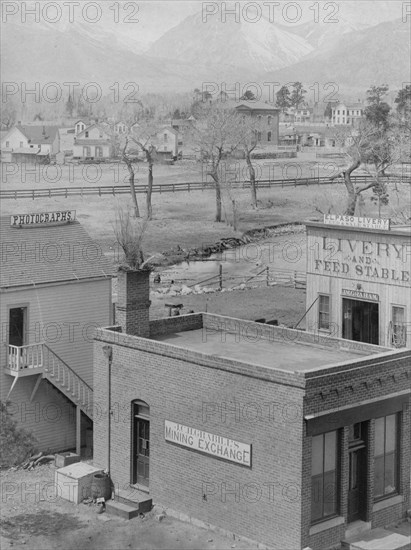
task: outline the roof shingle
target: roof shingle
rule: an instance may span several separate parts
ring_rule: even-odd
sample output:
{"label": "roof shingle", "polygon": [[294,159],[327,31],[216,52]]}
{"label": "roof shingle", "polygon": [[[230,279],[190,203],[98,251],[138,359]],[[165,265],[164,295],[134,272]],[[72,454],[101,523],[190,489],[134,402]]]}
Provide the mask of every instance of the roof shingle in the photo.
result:
{"label": "roof shingle", "polygon": [[39,226],[34,225],[20,228],[10,226],[10,217],[0,217],[1,254],[0,267],[0,289],[68,281],[79,281],[92,278],[102,278],[111,277],[113,273],[113,267],[104,254],[101,247],[93,240],[79,222],[75,221],[61,225]]}

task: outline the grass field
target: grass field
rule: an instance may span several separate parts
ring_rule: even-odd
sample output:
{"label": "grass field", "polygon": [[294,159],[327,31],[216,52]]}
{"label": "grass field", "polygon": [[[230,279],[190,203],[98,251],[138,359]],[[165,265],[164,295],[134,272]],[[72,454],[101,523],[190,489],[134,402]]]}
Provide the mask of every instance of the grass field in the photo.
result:
{"label": "grass field", "polygon": [[[257,210],[252,209],[250,203],[250,193],[248,189],[235,189],[224,193],[222,223],[215,223],[215,192],[211,189],[203,191],[153,194],[153,219],[148,225],[144,242],[146,254],[170,250],[178,245],[185,249],[196,247],[216,242],[225,237],[240,236],[247,230],[314,218],[321,219],[322,215],[315,209],[315,204],[326,210],[330,204],[343,205],[346,198],[344,184],[335,182],[329,185],[320,185],[262,189],[258,191],[259,206]],[[131,206],[131,199],[127,194],[116,197],[90,197],[60,198],[3,200],[1,206],[1,215],[6,215],[71,209],[77,211],[77,218],[100,245],[105,253],[109,253],[115,242],[113,228],[116,206],[126,207]],[[399,204],[410,204],[410,185],[401,184],[398,193],[391,193],[391,204],[383,209],[382,216],[390,216],[391,209]],[[183,180],[181,168],[161,166],[161,174],[155,177],[169,181],[171,177]],[[377,216],[377,206],[369,200],[373,193],[369,191],[366,196],[361,214]],[[235,199],[238,215],[238,225],[236,232],[231,225],[233,219],[232,199]],[[34,187],[46,186],[44,181],[35,182],[35,174],[31,174],[31,183],[28,177],[23,185]],[[13,184],[12,179],[2,185],[3,188],[13,188],[13,185],[20,185],[19,178],[15,175]],[[145,196],[139,193],[138,198],[142,215],[145,211]],[[105,185],[112,175],[107,165],[104,169]],[[72,185],[82,185],[82,179]],[[58,184],[49,185],[54,187]]]}

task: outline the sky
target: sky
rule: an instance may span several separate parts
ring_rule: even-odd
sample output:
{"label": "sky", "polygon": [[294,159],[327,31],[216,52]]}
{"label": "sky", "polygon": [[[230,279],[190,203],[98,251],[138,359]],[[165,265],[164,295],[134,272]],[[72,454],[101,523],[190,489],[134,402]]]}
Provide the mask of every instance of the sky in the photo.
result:
{"label": "sky", "polygon": [[[243,1],[223,2],[219,1],[163,0],[129,1],[99,0],[93,3],[86,0],[63,2],[63,4],[76,4],[81,7],[73,7],[73,21],[70,21],[69,9],[66,5],[62,10],[61,17],[51,22],[55,15],[52,1],[44,0],[29,0],[25,2],[7,2],[3,0],[2,4],[11,5],[6,9],[13,10],[13,6],[36,4],[43,9],[48,6],[47,11],[40,11],[39,22],[35,22],[33,16],[27,16],[27,24],[52,26],[62,31],[68,30],[79,23],[83,28],[87,27],[90,32],[114,32],[125,40],[134,42],[138,48],[145,49],[169,29],[177,25],[185,18],[195,13],[202,14],[204,23],[213,18],[218,18],[223,24],[224,16],[232,20],[235,16],[229,14],[229,10],[237,9],[241,21],[262,17],[285,26],[313,21],[323,24],[326,18],[338,25],[338,21],[343,20],[349,23],[361,23],[365,26],[376,24],[386,20],[401,18],[404,4],[411,3],[397,0],[363,0],[325,1],[303,0],[296,2],[284,1],[268,2],[261,0],[257,2]],[[1,17],[3,26],[8,21],[20,22],[23,14],[19,12]],[[93,19],[95,13],[92,4],[98,4],[101,8],[101,17],[96,24],[86,19]],[[84,18],[82,10],[86,4],[90,5]],[[243,11],[248,4],[247,12]]]}

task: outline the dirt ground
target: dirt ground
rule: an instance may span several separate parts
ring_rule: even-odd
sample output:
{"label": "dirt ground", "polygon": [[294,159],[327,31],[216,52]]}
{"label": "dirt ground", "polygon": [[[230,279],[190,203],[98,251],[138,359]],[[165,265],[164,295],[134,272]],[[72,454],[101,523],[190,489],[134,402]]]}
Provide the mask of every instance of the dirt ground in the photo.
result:
{"label": "dirt ground", "polygon": [[96,505],[74,504],[55,496],[54,485],[54,464],[40,466],[30,472],[19,470],[4,471],[0,473],[1,495],[1,525],[0,546],[2,550],[18,549],[35,550],[77,550],[121,550],[131,548],[137,550],[162,549],[223,550],[232,548],[245,549],[249,546],[243,541],[226,538],[211,531],[187,524],[167,516],[160,522],[155,517],[163,511],[155,508],[149,513],[129,521],[102,513],[98,515]]}
{"label": "dirt ground", "polygon": [[[288,287],[276,286],[233,291],[229,292],[182,296],[172,298],[165,296],[150,297],[152,302],[150,312],[152,318],[161,318],[168,315],[168,308],[165,307],[165,303],[176,304],[184,304],[180,314],[185,314],[191,310],[195,312],[207,312],[224,315],[240,319],[255,320],[264,317],[267,321],[277,319],[279,323],[289,326],[296,324],[303,315],[305,310],[305,291]],[[298,327],[304,328],[304,321]]]}

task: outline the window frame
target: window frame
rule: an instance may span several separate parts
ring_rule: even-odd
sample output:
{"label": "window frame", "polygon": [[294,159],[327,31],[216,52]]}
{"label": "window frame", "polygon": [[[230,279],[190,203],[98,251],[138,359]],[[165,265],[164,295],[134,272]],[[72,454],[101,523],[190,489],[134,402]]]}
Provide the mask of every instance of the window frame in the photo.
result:
{"label": "window frame", "polygon": [[[407,309],[405,305],[402,305],[393,303],[389,305],[391,306],[390,313],[390,321],[392,329],[390,337],[390,341],[388,343],[389,345],[394,346],[397,348],[404,347],[406,347],[407,343]],[[394,308],[401,309],[403,310],[404,314],[403,327],[405,330],[405,334],[404,345],[400,346],[395,345],[394,338]]]}
{"label": "window frame", "polygon": [[[333,430],[315,435],[310,439],[313,441],[315,437],[322,437],[322,501],[322,514],[320,518],[314,519],[312,517],[313,487],[313,480],[312,469],[311,472],[310,478],[311,492],[311,501],[310,522],[311,526],[319,524],[339,516],[340,496],[339,476],[340,464],[340,430]],[[335,433],[335,469],[333,470],[335,473],[335,481],[334,488],[335,492],[334,499],[334,511],[330,514],[324,516],[325,490],[325,485],[324,480],[325,474],[324,470],[325,464],[325,440],[326,434]],[[313,457],[311,451],[311,469]]]}
{"label": "window frame", "polygon": [[[376,438],[374,434],[374,451],[373,455],[374,465],[373,500],[376,503],[393,497],[400,494],[400,452],[401,448],[400,444],[401,440],[401,417],[399,412],[395,412],[395,413],[381,417],[375,418],[375,422],[380,419],[384,419],[384,454],[376,456],[375,449]],[[377,496],[375,494],[375,460],[381,456],[384,456],[384,480],[383,484],[385,487],[385,482],[386,470],[385,466],[386,462],[386,446],[387,418],[394,415],[395,419],[395,452],[394,465],[395,469],[394,474],[394,480],[395,488],[393,491]]]}
{"label": "window frame", "polygon": [[[331,295],[329,294],[323,293],[319,293],[318,296],[317,320],[318,328],[319,330],[327,332],[331,332]],[[321,298],[328,298],[328,327],[325,327],[321,325],[321,316],[325,314],[325,312],[321,311]]]}

